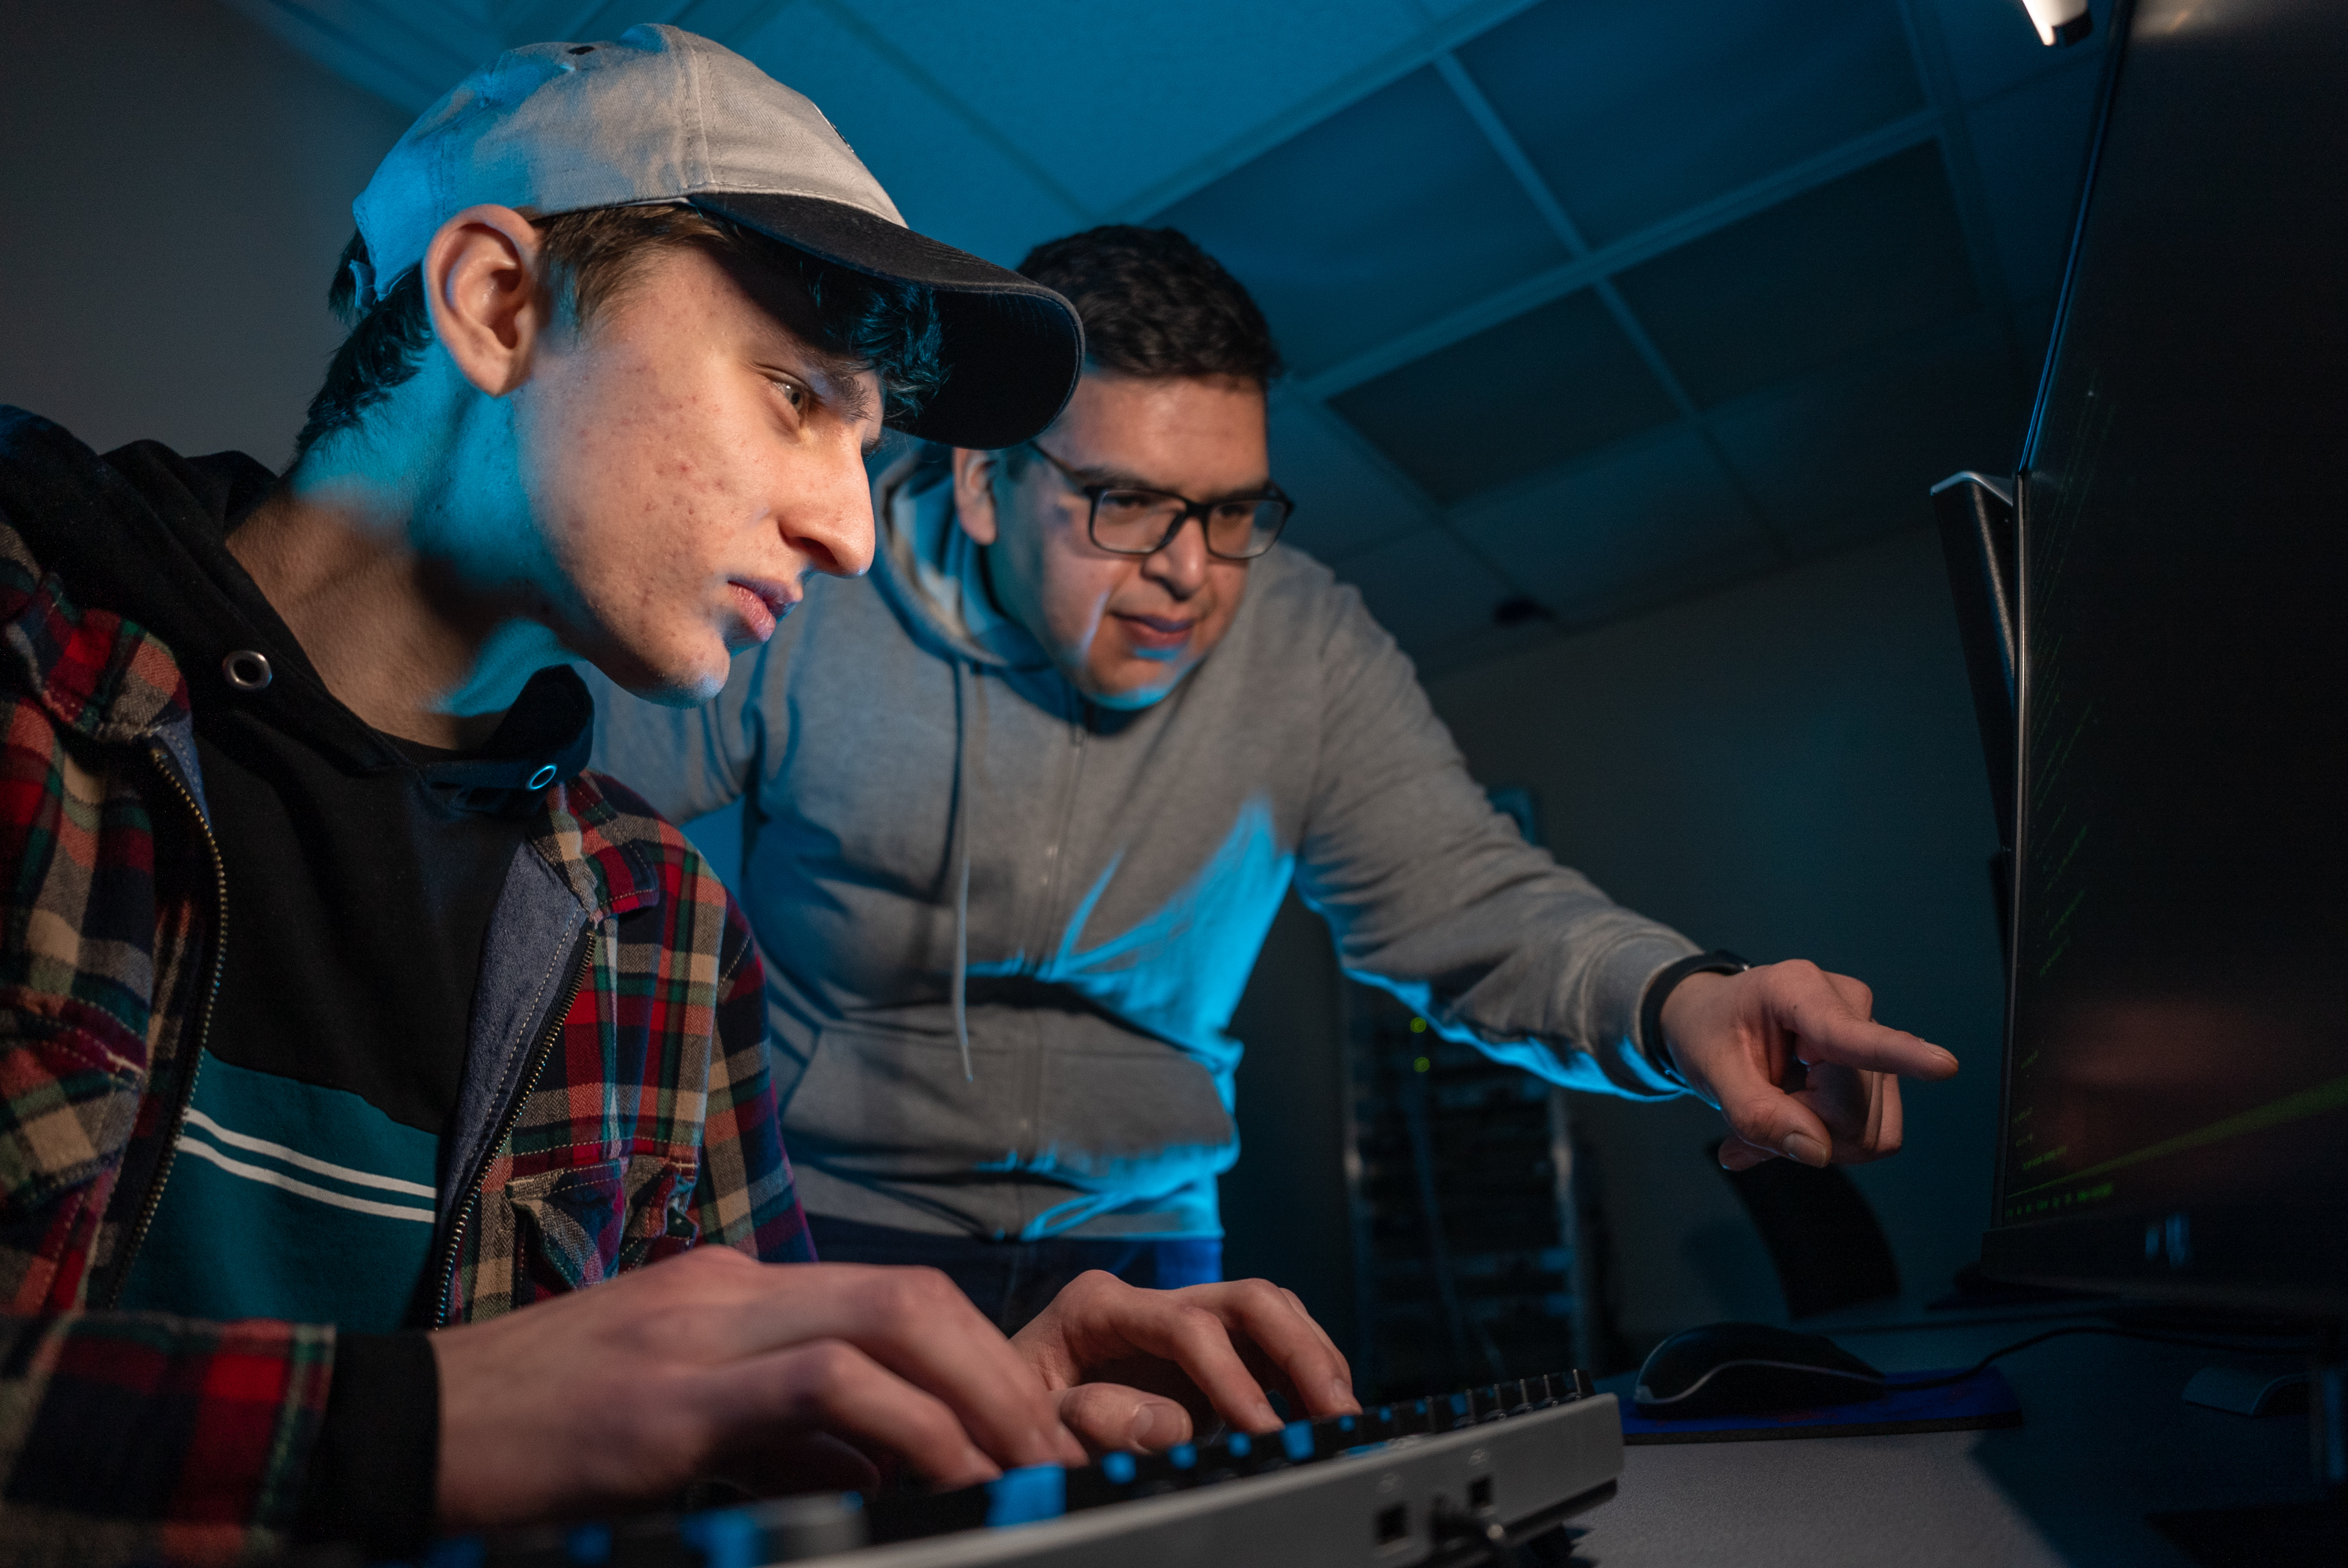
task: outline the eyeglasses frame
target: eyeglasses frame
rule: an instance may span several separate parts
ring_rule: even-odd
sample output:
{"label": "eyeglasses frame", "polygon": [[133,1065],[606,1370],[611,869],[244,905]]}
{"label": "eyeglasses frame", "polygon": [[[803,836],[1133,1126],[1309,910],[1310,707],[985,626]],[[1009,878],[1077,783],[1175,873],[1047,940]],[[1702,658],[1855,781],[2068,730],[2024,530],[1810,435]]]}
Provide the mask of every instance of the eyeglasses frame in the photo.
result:
{"label": "eyeglasses frame", "polygon": [[[1295,508],[1295,502],[1273,483],[1262,494],[1224,497],[1210,501],[1195,501],[1178,493],[1133,485],[1087,483],[1083,477],[1033,439],[1022,444],[1044,458],[1078,493],[1088,498],[1087,537],[1097,548],[1121,557],[1146,558],[1165,549],[1195,516],[1200,521],[1202,543],[1210,556],[1220,559],[1240,561],[1260,559],[1277,543]],[[1102,496],[1111,493],[1159,496],[1179,502],[1184,508],[1158,542],[1147,549],[1124,549],[1104,544],[1097,535],[1097,513]],[[1212,543],[1208,516],[1214,508],[1238,501],[1277,502],[1283,509],[1262,548],[1248,555],[1235,555],[1217,549]]]}

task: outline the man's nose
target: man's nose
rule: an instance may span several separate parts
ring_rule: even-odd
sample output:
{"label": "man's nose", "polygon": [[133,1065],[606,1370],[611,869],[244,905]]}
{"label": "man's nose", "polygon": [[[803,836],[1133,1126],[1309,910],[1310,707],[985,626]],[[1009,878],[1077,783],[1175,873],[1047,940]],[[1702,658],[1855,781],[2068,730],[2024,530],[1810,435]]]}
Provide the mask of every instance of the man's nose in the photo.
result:
{"label": "man's nose", "polygon": [[1173,533],[1145,562],[1145,572],[1179,599],[1188,598],[1203,585],[1210,558],[1206,546],[1205,520],[1195,516],[1184,518]]}
{"label": "man's nose", "polygon": [[803,556],[814,570],[839,577],[859,576],[870,568],[875,549],[875,528],[869,479],[861,458],[852,453],[847,459],[825,465],[823,482],[778,499],[776,507],[784,543]]}

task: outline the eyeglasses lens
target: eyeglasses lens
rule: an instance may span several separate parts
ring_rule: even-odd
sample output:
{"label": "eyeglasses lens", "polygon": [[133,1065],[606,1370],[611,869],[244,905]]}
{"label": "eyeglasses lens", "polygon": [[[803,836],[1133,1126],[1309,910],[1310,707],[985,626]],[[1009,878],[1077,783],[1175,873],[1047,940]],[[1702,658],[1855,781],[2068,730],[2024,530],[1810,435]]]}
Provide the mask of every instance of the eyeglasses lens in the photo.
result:
{"label": "eyeglasses lens", "polygon": [[[1108,490],[1099,495],[1093,523],[1095,540],[1103,548],[1122,553],[1148,554],[1160,548],[1186,509],[1179,498],[1150,492]],[[1207,515],[1207,542],[1210,552],[1223,557],[1245,559],[1263,554],[1277,538],[1289,509],[1282,500],[1267,498],[1239,498],[1214,506]]]}

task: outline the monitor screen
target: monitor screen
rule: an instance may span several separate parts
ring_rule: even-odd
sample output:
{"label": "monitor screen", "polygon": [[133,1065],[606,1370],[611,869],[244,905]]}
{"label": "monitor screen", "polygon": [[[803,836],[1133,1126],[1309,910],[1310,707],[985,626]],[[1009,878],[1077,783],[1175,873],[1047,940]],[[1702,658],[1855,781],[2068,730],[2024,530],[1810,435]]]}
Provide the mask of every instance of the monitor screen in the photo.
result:
{"label": "monitor screen", "polygon": [[2102,128],[2019,487],[2021,746],[2008,1041],[1994,1226],[1983,1244],[1992,1274],[2287,1311],[2348,1307],[2348,6],[2333,0],[2145,0],[2120,12]]}

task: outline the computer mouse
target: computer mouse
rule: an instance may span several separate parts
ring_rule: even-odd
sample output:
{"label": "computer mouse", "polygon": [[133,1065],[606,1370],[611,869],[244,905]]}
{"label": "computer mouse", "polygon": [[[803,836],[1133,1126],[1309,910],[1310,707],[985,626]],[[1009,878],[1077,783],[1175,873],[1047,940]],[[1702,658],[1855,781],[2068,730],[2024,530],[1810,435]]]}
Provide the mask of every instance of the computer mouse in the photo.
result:
{"label": "computer mouse", "polygon": [[1652,1419],[1689,1419],[1814,1408],[1863,1401],[1880,1394],[1885,1375],[1823,1337],[1766,1325],[1732,1322],[1696,1327],[1671,1337],[1654,1348],[1642,1367],[1632,1399],[1640,1413]]}

